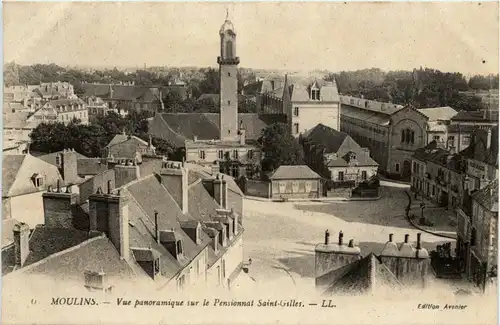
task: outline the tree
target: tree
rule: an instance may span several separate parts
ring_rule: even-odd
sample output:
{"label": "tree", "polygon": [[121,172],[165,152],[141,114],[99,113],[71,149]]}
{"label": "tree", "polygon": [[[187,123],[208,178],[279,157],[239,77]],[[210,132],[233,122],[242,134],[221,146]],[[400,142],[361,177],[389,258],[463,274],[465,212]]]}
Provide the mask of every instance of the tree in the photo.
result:
{"label": "tree", "polygon": [[304,164],[304,155],[301,147],[299,143],[290,133],[288,125],[283,123],[274,123],[274,124],[267,126],[262,132],[259,140],[264,158],[262,162],[262,171],[267,172],[272,171],[282,165],[299,165]]}

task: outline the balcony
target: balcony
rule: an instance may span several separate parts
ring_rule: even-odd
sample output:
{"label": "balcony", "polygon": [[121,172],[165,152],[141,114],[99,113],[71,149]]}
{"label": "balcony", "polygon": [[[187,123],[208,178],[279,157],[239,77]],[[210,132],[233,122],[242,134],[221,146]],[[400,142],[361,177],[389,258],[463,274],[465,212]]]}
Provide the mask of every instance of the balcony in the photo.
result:
{"label": "balcony", "polygon": [[237,65],[240,63],[240,59],[239,57],[229,58],[223,58],[219,56],[217,59],[217,63],[221,65]]}

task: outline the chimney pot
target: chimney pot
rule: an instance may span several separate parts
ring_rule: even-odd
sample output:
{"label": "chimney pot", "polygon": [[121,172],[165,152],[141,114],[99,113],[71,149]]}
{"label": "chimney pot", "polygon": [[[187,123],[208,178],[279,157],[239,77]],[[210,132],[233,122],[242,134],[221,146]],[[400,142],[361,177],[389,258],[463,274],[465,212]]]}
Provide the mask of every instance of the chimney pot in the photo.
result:
{"label": "chimney pot", "polygon": [[393,234],[391,234],[393,233],[389,234],[389,242],[392,242],[393,240]]}
{"label": "chimney pot", "polygon": [[417,236],[417,248],[418,250],[421,249],[421,233],[418,233]]}
{"label": "chimney pot", "polygon": [[325,245],[328,245],[329,244],[329,240],[330,234],[328,228],[325,232]]}
{"label": "chimney pot", "polygon": [[339,233],[338,243],[340,247],[343,243],[343,233],[341,230]]}
{"label": "chimney pot", "polygon": [[409,234],[405,234],[405,236],[404,243],[408,243],[409,241]]}
{"label": "chimney pot", "polygon": [[348,246],[349,247],[354,247],[353,240],[354,239],[350,239]]}

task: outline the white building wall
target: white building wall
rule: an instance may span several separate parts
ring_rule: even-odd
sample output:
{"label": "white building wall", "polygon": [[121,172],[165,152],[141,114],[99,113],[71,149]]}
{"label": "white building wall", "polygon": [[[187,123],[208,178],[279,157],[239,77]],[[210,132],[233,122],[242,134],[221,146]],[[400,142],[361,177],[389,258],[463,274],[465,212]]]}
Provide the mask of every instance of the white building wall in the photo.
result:
{"label": "white building wall", "polygon": [[[339,103],[324,103],[319,102],[315,103],[292,103],[292,134],[296,136],[313,128],[320,123],[340,131],[340,122]],[[298,133],[296,129],[296,124],[298,124]],[[295,114],[298,107],[298,116]]]}
{"label": "white building wall", "polygon": [[10,207],[11,217],[21,222],[25,222],[32,228],[39,224],[44,224],[44,217],[43,200],[42,196],[43,192],[36,192],[34,193],[12,197],[10,199]]}

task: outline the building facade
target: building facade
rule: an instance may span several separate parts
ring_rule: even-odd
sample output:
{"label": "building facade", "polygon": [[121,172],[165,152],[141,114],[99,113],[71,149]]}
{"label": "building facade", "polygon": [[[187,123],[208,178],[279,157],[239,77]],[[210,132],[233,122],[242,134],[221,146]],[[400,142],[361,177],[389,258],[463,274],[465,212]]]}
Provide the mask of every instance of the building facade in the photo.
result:
{"label": "building facade", "polygon": [[409,179],[411,175],[411,158],[415,150],[426,145],[427,137],[427,130],[426,125],[428,117],[412,107],[379,102],[346,96],[341,96],[341,130],[351,136],[360,146],[368,148],[372,157],[379,165],[379,171],[390,177]]}
{"label": "building facade", "polygon": [[301,134],[306,132],[321,123],[336,130],[340,130],[340,100],[336,83],[312,78],[300,78],[289,76],[282,77],[272,76],[268,76],[262,83],[260,91],[257,95],[257,109],[260,114],[282,114],[286,116],[292,134],[297,137]]}
{"label": "building facade", "polygon": [[319,198],[322,194],[321,177],[307,166],[304,165],[300,166],[281,166],[275,170],[269,178],[271,183],[271,199]]}
{"label": "building facade", "polygon": [[482,290],[496,292],[497,266],[497,262],[498,252],[497,248],[498,240],[498,179],[495,179],[489,184],[471,195],[467,194],[462,207],[458,210],[457,241],[457,255],[460,262],[461,270],[470,281],[476,285]]}
{"label": "building facade", "polygon": [[58,122],[68,124],[76,119],[80,121],[80,123],[85,125],[89,124],[89,117],[86,103],[80,99],[64,99],[60,100],[51,100],[44,105],[26,120],[29,122],[44,123],[53,123]]}
{"label": "building facade", "polygon": [[360,146],[347,134],[322,124],[319,124],[307,132],[301,137],[301,141],[304,152],[307,165],[324,177],[329,179],[333,182],[332,187],[351,182],[353,186],[360,182],[366,181],[372,177],[377,175],[378,167],[378,163],[371,158],[369,150]]}

